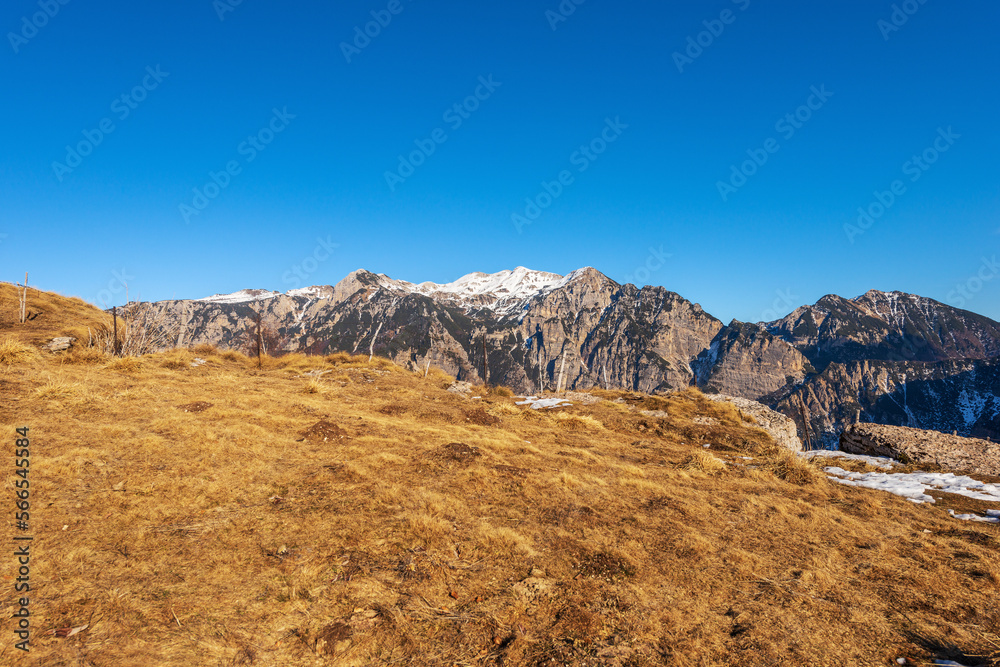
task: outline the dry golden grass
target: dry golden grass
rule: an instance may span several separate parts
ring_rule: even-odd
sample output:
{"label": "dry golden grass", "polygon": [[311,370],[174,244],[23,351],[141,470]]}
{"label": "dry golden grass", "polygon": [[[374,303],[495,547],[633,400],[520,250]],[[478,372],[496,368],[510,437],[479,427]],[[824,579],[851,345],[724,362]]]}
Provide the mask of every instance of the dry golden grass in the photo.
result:
{"label": "dry golden grass", "polygon": [[[891,665],[900,656],[920,664],[934,657],[995,656],[1000,650],[1000,528],[955,521],[939,506],[919,506],[892,495],[829,483],[816,466],[786,454],[742,416],[693,392],[651,397],[625,392],[595,392],[608,400],[551,412],[518,408],[511,397],[491,392],[474,401],[446,392],[440,371],[427,377],[366,356],[265,358],[261,371],[246,355],[199,348],[146,356],[127,369],[119,362],[63,363],[53,354],[0,368],[0,431],[12,445],[16,426],[32,427],[32,654],[14,652],[9,636],[0,648],[0,664],[51,665],[731,665]],[[9,564],[3,566],[5,607],[13,604]],[[69,639],[47,631],[90,625]],[[320,379],[303,376],[311,370],[331,370]],[[209,363],[192,368],[196,355]]]}
{"label": "dry golden grass", "polygon": [[0,365],[11,365],[26,362],[35,359],[39,356],[39,351],[34,348],[19,341],[13,338],[4,338],[0,343]]}

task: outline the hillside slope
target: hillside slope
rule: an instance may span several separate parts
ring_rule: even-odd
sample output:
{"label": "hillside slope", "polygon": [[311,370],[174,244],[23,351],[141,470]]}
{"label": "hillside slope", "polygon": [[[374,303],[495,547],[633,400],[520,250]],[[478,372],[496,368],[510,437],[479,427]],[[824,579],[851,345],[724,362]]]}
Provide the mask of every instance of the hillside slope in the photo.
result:
{"label": "hillside slope", "polygon": [[[79,350],[60,355],[33,356],[0,364],[0,431],[13,442],[15,427],[31,427],[33,652],[25,658],[6,641],[0,649],[3,664],[421,665],[887,665],[893,661],[997,654],[1000,617],[994,598],[1000,577],[1000,528],[954,520],[943,509],[982,509],[982,502],[941,496],[937,506],[919,505],[880,492],[831,484],[816,467],[780,450],[741,413],[692,391],[656,397],[624,392],[570,393],[570,407],[536,411],[501,392],[460,395],[446,390],[452,379],[432,367],[426,377],[378,358],[333,356],[265,358],[262,370],[240,354],[205,347],[113,360]],[[88,626],[68,639],[45,633]],[[11,609],[15,594],[6,585],[0,601]]]}

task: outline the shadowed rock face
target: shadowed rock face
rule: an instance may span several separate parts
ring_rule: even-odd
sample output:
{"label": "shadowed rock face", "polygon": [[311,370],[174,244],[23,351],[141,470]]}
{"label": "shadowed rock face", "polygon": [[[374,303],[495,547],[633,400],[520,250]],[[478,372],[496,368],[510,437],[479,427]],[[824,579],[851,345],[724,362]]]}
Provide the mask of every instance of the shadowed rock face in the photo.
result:
{"label": "shadowed rock face", "polygon": [[693,303],[661,287],[620,285],[590,267],[562,276],[519,268],[493,275],[473,274],[446,285],[408,283],[362,270],[352,273],[336,285],[306,288],[283,295],[255,289],[210,300],[164,302],[170,323],[179,330],[178,344],[213,343],[221,347],[250,350],[255,306],[262,310],[268,350],[323,354],[338,351],[384,355],[404,366],[423,369],[427,362],[469,382],[482,382],[487,368],[489,381],[523,392],[601,386],[653,392],[698,385],[702,390],[756,400],[794,419],[804,442],[801,405],[805,404],[813,446],[835,447],[842,429],[855,422],[877,422],[1000,438],[1000,383],[994,359],[1000,355],[1000,323],[915,295],[871,291],[852,300],[830,295],[777,321],[757,324],[734,321],[727,327]]}
{"label": "shadowed rock face", "polygon": [[935,464],[947,470],[1000,476],[1000,445],[984,440],[966,438],[912,428],[874,424],[855,424],[845,430],[840,439],[840,449],[850,453],[889,457],[918,464]]}
{"label": "shadowed rock face", "polygon": [[729,394],[756,400],[802,381],[814,371],[807,358],[788,343],[770,333],[763,326],[734,321],[716,336],[710,347],[701,354],[692,365],[696,376],[697,385],[705,391]]}

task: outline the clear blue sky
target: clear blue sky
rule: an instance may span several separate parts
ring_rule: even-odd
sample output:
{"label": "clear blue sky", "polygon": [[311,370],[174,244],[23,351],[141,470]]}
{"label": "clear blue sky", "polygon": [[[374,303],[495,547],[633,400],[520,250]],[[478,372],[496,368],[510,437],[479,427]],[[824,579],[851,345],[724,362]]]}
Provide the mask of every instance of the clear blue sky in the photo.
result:
{"label": "clear blue sky", "polygon": [[[307,2],[181,0],[136,2],[8,0],[0,11],[3,142],[0,161],[0,278],[13,282],[29,270],[31,284],[91,300],[125,301],[115,275],[123,270],[133,299],[194,298],[251,287],[277,289],[333,283],[360,266],[406,280],[447,282],[474,270],[490,272],[521,266],[561,273],[589,264],[622,281],[665,285],[724,320],[780,315],[830,292],[852,297],[872,288],[914,292],[1000,318],[1000,268],[987,262],[1000,252],[1000,91],[1000,51],[995,42],[1000,6],[992,1],[911,0],[894,25],[892,2],[850,0],[834,3],[750,0],[659,3],[587,0],[563,18],[559,2],[435,3],[430,0]],[[898,180],[895,200],[858,235],[844,230]],[[559,195],[529,225],[512,222],[543,190],[543,180]],[[751,156],[768,158],[744,184],[730,172]],[[418,150],[417,141],[435,148],[411,173],[398,159]],[[210,201],[195,200],[213,173],[224,184]],[[388,24],[367,26],[376,36],[343,49],[375,17]],[[906,163],[929,148],[933,164]],[[808,120],[775,125],[796,112]],[[91,147],[102,125],[114,129]],[[66,151],[83,143],[79,161]]]}

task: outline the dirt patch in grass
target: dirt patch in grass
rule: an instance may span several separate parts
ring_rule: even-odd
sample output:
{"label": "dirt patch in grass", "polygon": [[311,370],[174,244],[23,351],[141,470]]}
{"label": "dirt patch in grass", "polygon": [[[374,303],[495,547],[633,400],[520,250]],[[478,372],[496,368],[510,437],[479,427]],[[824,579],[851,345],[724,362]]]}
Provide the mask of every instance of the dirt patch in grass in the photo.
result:
{"label": "dirt patch in grass", "polygon": [[478,408],[465,411],[465,415],[466,421],[479,426],[496,426],[500,425],[502,420],[498,417],[488,413],[484,408]]}
{"label": "dirt patch in grass", "polygon": [[203,412],[214,406],[213,404],[202,401],[198,401],[182,405],[176,407],[184,412],[197,413]]}
{"label": "dirt patch in grass", "polygon": [[322,655],[332,655],[346,651],[354,634],[353,629],[347,623],[341,622],[336,622],[323,627],[317,634],[314,641],[316,653]]}
{"label": "dirt patch in grass", "polygon": [[330,421],[325,419],[317,422],[301,433],[301,437],[306,441],[315,443],[324,442],[337,442],[342,441],[350,437],[347,431]]}
{"label": "dirt patch in grass", "polygon": [[585,552],[579,555],[579,573],[583,576],[597,578],[612,582],[627,578],[635,577],[636,569],[634,565],[626,560],[611,553],[603,552]]}
{"label": "dirt patch in grass", "polygon": [[463,443],[453,442],[442,446],[436,450],[435,457],[450,463],[456,463],[463,466],[471,465],[478,458],[482,456],[480,449]]}

